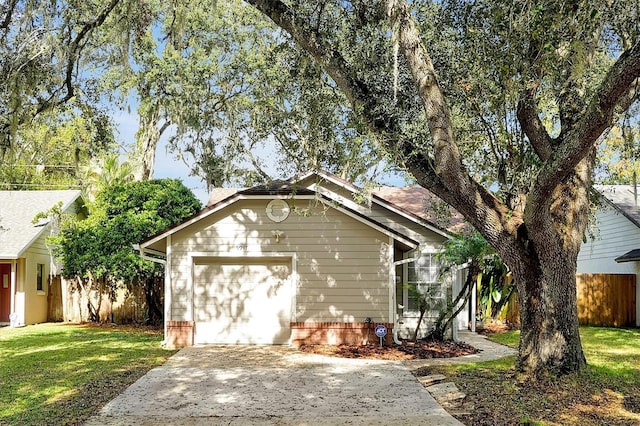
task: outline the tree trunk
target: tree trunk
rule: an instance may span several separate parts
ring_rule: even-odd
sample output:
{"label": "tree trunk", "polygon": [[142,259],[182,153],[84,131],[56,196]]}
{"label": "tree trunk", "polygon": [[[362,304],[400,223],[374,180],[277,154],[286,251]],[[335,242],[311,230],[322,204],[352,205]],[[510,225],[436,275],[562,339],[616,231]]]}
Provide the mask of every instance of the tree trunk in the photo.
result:
{"label": "tree trunk", "polygon": [[426,311],[426,307],[422,305],[420,307],[420,313],[418,321],[415,330],[414,329],[413,342],[416,343],[418,339],[418,337],[419,329],[423,319]]}
{"label": "tree trunk", "polygon": [[559,260],[555,263],[543,265],[533,263],[514,266],[514,274],[516,279],[520,312],[521,332],[517,369],[538,377],[544,372],[554,374],[563,374],[580,370],[587,364],[582,349],[578,323],[575,266]]}
{"label": "tree trunk", "polygon": [[[440,341],[444,340],[447,329],[454,319],[464,308],[469,302],[472,289],[472,283],[480,271],[478,265],[473,261],[469,267],[463,287],[452,302],[446,304],[446,308],[441,310],[435,322],[433,329],[428,337]],[[465,302],[459,306],[458,305],[461,301]]]}
{"label": "tree trunk", "polygon": [[511,258],[510,266],[513,270],[518,290],[521,326],[521,338],[517,366],[519,370],[537,376],[544,372],[552,374],[564,374],[581,370],[586,364],[579,333],[576,280],[577,259],[588,219],[589,203],[588,190],[590,186],[595,154],[594,148],[589,156],[581,161],[567,177],[556,185],[549,197],[541,190],[531,192],[527,200],[523,223],[515,233],[520,246],[516,253],[499,253]]}
{"label": "tree trunk", "polygon": [[146,322],[150,325],[160,325],[163,321],[163,316],[161,292],[162,285],[158,285],[155,277],[146,278],[144,287],[148,318]]}
{"label": "tree trunk", "polygon": [[160,127],[160,111],[158,105],[152,104],[139,109],[140,127],[136,135],[139,159],[139,167],[135,177],[137,181],[149,180],[153,177],[156,150],[160,138],[166,129],[170,126],[170,121],[165,121]]}
{"label": "tree trunk", "polygon": [[[525,75],[518,105],[517,117],[532,149],[540,160],[537,173],[521,190],[527,192],[524,212],[503,201],[472,177],[463,160],[457,143],[449,106],[412,10],[413,3],[400,0],[373,1],[371,7],[381,8],[386,14],[389,27],[385,29],[388,36],[393,32],[415,84],[430,135],[428,144],[403,132],[402,114],[390,107],[388,93],[380,90],[377,75],[390,72],[389,61],[382,61],[379,69],[370,64],[376,78],[370,82],[358,63],[354,65],[350,55],[343,55],[330,31],[325,34],[314,21],[316,15],[280,0],[247,0],[284,30],[321,65],[352,104],[387,151],[412,174],[418,184],[434,193],[464,216],[482,235],[512,269],[517,282],[521,311],[522,333],[518,368],[532,374],[578,372],[585,364],[578,329],[575,279],[577,256],[585,229],[589,206],[587,190],[590,186],[596,148],[601,137],[613,123],[614,111],[626,111],[637,97],[637,80],[640,74],[640,41],[620,55],[592,95],[580,97],[575,105],[568,105],[571,95],[560,101],[562,128],[557,137],[550,136],[541,120],[536,100],[539,83],[535,70],[532,79]],[[562,90],[570,90],[574,95],[584,92],[582,85],[570,76]],[[577,61],[576,68],[588,67],[590,63]],[[514,75],[514,82],[524,76]]]}

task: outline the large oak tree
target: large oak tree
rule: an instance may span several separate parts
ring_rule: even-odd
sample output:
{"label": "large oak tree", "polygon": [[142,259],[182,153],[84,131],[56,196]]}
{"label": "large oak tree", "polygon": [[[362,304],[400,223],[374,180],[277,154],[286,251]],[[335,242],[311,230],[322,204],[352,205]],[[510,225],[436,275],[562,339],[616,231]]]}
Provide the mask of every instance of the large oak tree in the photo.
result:
{"label": "large oak tree", "polygon": [[587,0],[557,1],[417,1],[393,0],[347,1],[247,0],[284,30],[320,64],[378,139],[382,149],[413,175],[417,182],[457,209],[479,231],[512,269],[518,286],[522,329],[517,367],[530,375],[579,371],[585,364],[578,328],[575,273],[577,256],[587,223],[590,188],[597,148],[619,115],[637,101],[640,69],[639,2]]}

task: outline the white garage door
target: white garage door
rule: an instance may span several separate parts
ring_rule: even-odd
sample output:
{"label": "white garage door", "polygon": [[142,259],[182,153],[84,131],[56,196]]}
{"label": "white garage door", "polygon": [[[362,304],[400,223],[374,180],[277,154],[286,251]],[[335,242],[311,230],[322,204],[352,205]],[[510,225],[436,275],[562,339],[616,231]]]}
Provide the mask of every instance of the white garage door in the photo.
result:
{"label": "white garage door", "polygon": [[194,262],[194,297],[195,331],[194,342],[198,344],[209,343],[240,344],[285,344],[289,341],[292,296],[291,287],[291,258],[196,258]]}

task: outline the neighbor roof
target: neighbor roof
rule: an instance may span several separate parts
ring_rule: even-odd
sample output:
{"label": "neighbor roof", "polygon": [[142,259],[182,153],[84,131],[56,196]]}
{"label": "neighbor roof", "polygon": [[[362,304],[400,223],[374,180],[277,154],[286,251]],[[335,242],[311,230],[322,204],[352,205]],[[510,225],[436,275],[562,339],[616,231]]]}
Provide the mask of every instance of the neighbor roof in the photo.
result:
{"label": "neighbor roof", "polygon": [[80,190],[53,190],[49,191],[27,190],[25,191],[0,191],[0,258],[7,259],[17,259],[45,230],[49,221],[44,220],[34,224],[33,219],[38,213],[47,211],[62,201],[62,211],[68,209],[81,195]]}
{"label": "neighbor roof", "polygon": [[209,193],[209,198],[206,206],[210,206],[219,202],[229,197],[237,192],[243,190],[236,188],[212,188]]}
{"label": "neighbor roof", "polygon": [[640,261],[640,249],[636,249],[629,251],[622,255],[616,258],[615,257],[615,262],[620,263],[636,261]]}
{"label": "neighbor roof", "polygon": [[640,208],[638,204],[638,194],[633,185],[596,185],[595,188],[612,206],[626,217],[637,226],[640,227]]}
{"label": "neighbor roof", "polygon": [[452,234],[459,234],[468,226],[462,215],[428,190],[419,186],[403,187],[382,186],[373,191],[373,195],[377,196],[403,209],[420,218],[436,225]]}

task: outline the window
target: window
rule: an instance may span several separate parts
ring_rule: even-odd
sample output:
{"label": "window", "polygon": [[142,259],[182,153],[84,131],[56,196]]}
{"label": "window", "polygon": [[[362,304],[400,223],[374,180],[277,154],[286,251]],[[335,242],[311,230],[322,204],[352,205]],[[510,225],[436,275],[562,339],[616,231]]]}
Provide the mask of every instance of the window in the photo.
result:
{"label": "window", "polygon": [[44,291],[43,286],[44,268],[44,264],[37,264],[37,285],[36,290],[39,291]]}
{"label": "window", "polygon": [[395,278],[396,280],[396,306],[398,314],[402,316],[404,312],[404,294],[405,290],[404,281],[405,283],[404,276],[404,265],[401,264],[396,266]]}
{"label": "window", "polygon": [[426,294],[431,299],[443,299],[441,283],[439,281],[439,266],[434,254],[423,254],[420,258],[405,265],[406,271],[406,281],[404,286],[403,303],[405,311],[414,312],[419,311],[419,304],[420,294]]}

